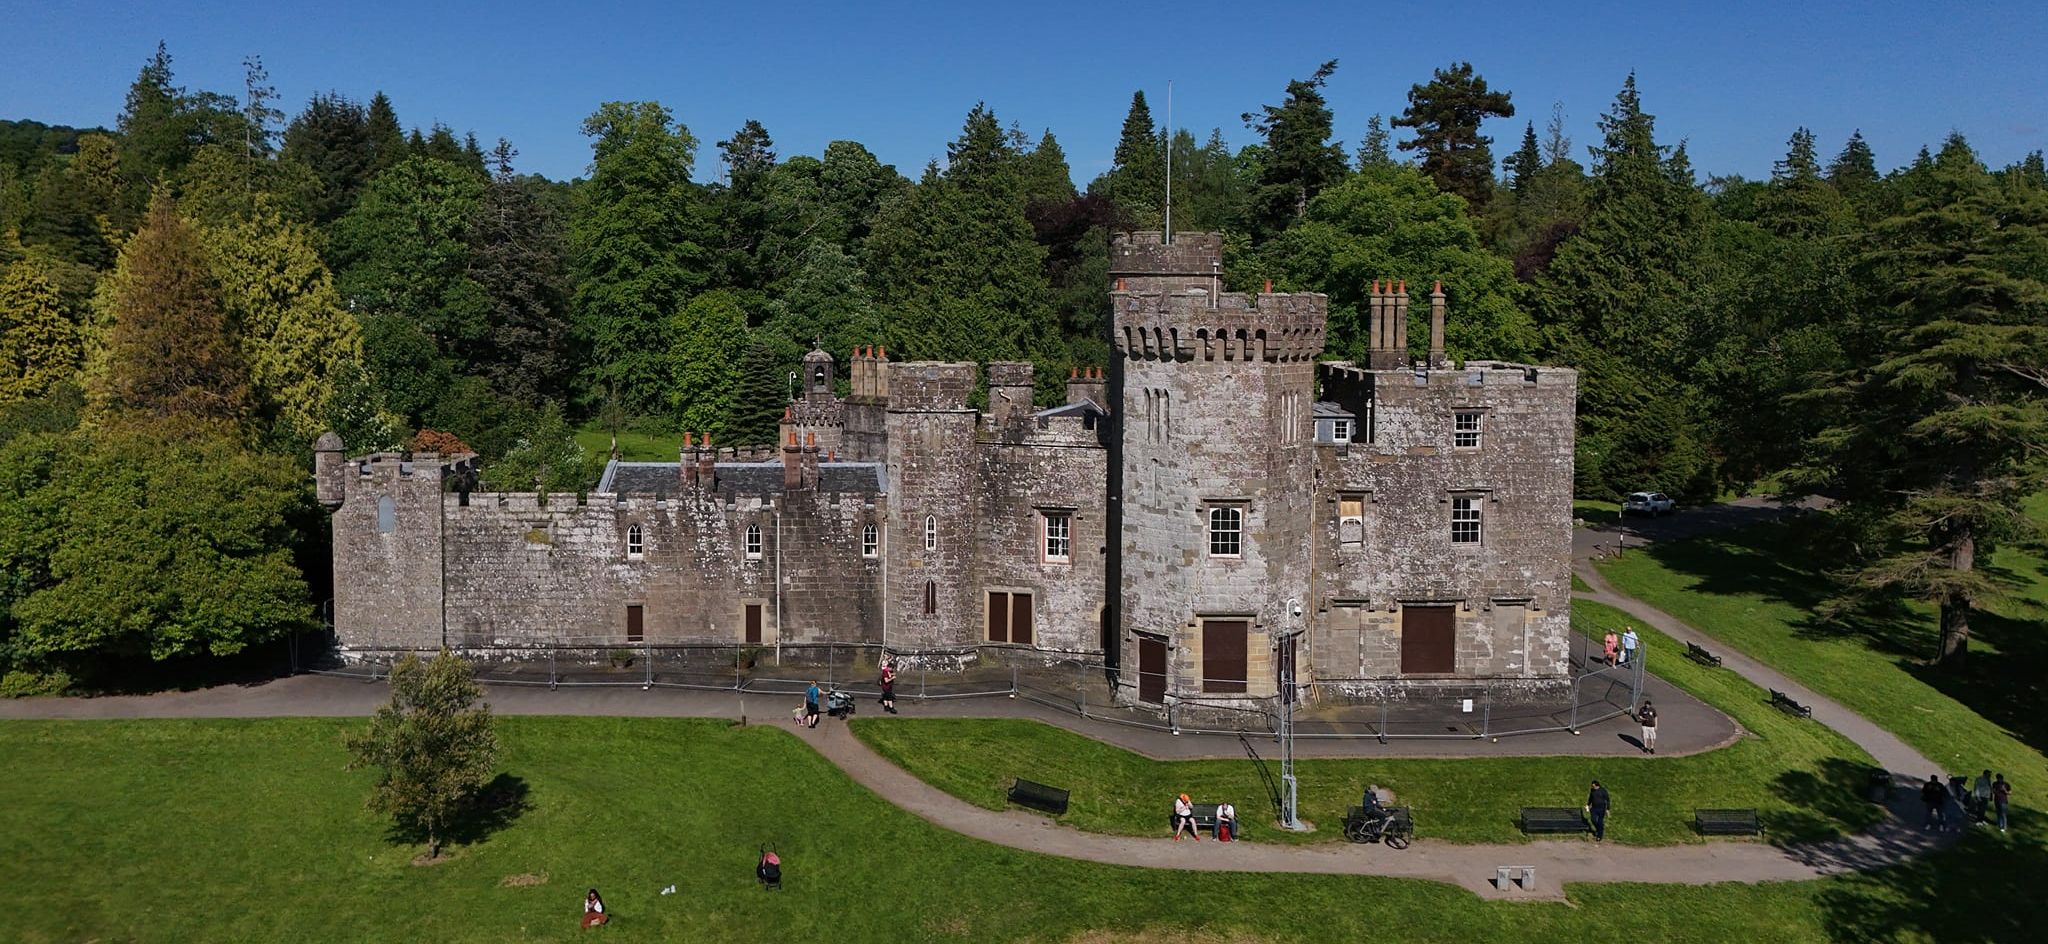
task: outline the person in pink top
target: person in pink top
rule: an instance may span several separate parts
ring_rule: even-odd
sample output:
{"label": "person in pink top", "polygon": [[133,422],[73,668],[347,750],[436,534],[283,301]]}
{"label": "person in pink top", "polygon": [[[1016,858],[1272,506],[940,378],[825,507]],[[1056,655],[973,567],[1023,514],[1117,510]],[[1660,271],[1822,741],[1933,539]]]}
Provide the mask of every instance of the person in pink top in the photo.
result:
{"label": "person in pink top", "polygon": [[1606,664],[1611,666],[1615,664],[1619,646],[1619,637],[1611,630],[1605,634],[1603,642],[1604,655]]}

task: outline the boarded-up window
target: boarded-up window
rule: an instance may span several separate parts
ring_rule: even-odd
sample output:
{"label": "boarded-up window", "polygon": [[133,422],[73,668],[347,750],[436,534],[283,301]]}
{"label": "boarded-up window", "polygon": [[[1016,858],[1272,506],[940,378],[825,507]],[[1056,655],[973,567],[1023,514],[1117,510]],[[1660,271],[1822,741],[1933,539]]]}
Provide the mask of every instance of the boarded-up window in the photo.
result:
{"label": "boarded-up window", "polygon": [[378,499],[377,506],[377,531],[381,533],[390,533],[395,531],[395,504],[392,498],[388,496],[383,496]]}
{"label": "boarded-up window", "polygon": [[1138,685],[1140,701],[1153,704],[1163,703],[1166,686],[1166,645],[1164,640],[1156,637],[1140,635],[1138,639],[1138,652],[1139,674]]}
{"label": "boarded-up window", "polygon": [[1248,665],[1247,653],[1248,622],[1244,620],[1209,620],[1203,622],[1203,678],[1202,691],[1209,693],[1243,693],[1247,691]]}
{"label": "boarded-up window", "polygon": [[1524,603],[1495,603],[1492,611],[1496,651],[1511,649],[1522,654],[1524,674],[1529,674],[1526,627],[1527,608]]}
{"label": "boarded-up window", "polygon": [[644,640],[643,605],[627,605],[626,610],[626,639],[631,642],[639,642]]}
{"label": "boarded-up window", "polygon": [[1401,671],[1405,674],[1449,674],[1455,672],[1455,610],[1448,606],[1408,606],[1401,609]]}
{"label": "boarded-up window", "polygon": [[1034,600],[1032,594],[990,590],[987,594],[987,607],[986,624],[988,641],[1000,643],[1032,644],[1034,636]]}
{"label": "boarded-up window", "polygon": [[1361,544],[1363,540],[1363,522],[1364,496],[1359,494],[1340,495],[1339,505],[1340,544]]}

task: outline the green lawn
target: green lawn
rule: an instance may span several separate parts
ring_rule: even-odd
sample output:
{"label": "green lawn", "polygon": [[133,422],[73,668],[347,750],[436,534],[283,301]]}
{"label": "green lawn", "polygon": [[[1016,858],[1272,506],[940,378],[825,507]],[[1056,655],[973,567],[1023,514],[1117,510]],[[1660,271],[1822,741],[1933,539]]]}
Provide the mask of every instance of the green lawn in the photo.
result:
{"label": "green lawn", "polygon": [[[1516,842],[1524,840],[1515,823],[1520,805],[1579,805],[1589,780],[1599,777],[1617,799],[1609,840],[1652,845],[1700,840],[1690,831],[1691,810],[1700,807],[1755,807],[1761,811],[1769,835],[1787,840],[1861,829],[1876,819],[1877,809],[1854,799],[1868,768],[1869,757],[1833,731],[1768,708],[1766,693],[1729,672],[1704,668],[1678,657],[1653,661],[1658,674],[1727,711],[1753,734],[1726,748],[1688,757],[1504,758],[1297,761],[1303,817],[1324,827],[1311,834],[1289,834],[1262,827],[1274,816],[1256,771],[1248,760],[1157,761],[1037,722],[1013,720],[861,718],[853,730],[881,754],[943,790],[986,808],[1003,809],[1010,778],[1021,776],[1071,789],[1072,805],[1062,821],[1083,830],[1134,835],[1163,835],[1172,796],[1184,791],[1207,803],[1229,798],[1256,829],[1258,841],[1342,842],[1337,824],[1368,781],[1393,789],[1401,804],[1413,806],[1420,836],[1459,842]],[[1583,601],[1573,604],[1579,631],[1596,636],[1627,618],[1616,610]],[[1678,647],[1653,630],[1640,630],[1650,651],[1675,652]]]}
{"label": "green lawn", "polygon": [[1621,520],[1620,504],[1616,502],[1590,499],[1574,499],[1573,504],[1574,517],[1582,521],[1588,526],[1615,524]]}
{"label": "green lawn", "polygon": [[[1316,942],[1341,940],[1639,942],[1687,939],[1819,942],[1853,935],[1876,915],[1909,933],[1935,927],[1989,941],[2031,931],[2020,912],[1970,907],[1966,895],[1924,902],[1879,881],[1671,887],[1612,885],[1571,888],[1572,903],[1490,903],[1440,883],[1350,877],[1163,872],[1065,861],[1000,848],[941,831],[861,789],[782,729],[676,719],[502,718],[503,768],[524,790],[526,810],[439,866],[409,865],[418,848],[389,842],[383,822],[363,809],[369,774],[344,772],[338,734],[360,720],[0,722],[0,753],[14,761],[0,788],[0,926],[7,941],[263,941],[320,942],[583,940],[575,926],[584,889],[600,886],[617,918],[606,937],[654,941],[1030,941],[1101,944],[1131,941]],[[760,892],[749,874],[759,845],[772,842],[787,859],[785,891]],[[521,876],[546,877],[538,886],[506,881]]]}
{"label": "green lawn", "polygon": [[[656,433],[632,430],[621,430],[617,437],[622,459],[626,461],[678,461],[682,437],[680,432],[666,432]],[[590,454],[602,457],[609,455],[611,446],[610,431],[594,423],[576,431],[576,441]]]}

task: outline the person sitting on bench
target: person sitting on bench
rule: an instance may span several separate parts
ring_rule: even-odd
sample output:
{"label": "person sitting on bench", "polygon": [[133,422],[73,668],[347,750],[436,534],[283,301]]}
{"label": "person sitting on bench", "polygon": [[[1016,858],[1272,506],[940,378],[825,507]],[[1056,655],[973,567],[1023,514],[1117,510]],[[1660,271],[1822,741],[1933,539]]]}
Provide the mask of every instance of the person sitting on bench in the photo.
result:
{"label": "person sitting on bench", "polygon": [[582,928],[587,929],[606,924],[609,919],[603,902],[597,889],[591,887],[584,902],[584,912],[581,924]]}
{"label": "person sitting on bench", "polygon": [[1173,806],[1174,841],[1180,841],[1183,830],[1192,833],[1195,840],[1200,841],[1199,829],[1194,820],[1192,803],[1188,794],[1183,793],[1178,796]]}
{"label": "person sitting on bench", "polygon": [[1236,827],[1236,813],[1233,805],[1226,801],[1218,806],[1216,815],[1215,838],[1221,842],[1235,841],[1237,832]]}

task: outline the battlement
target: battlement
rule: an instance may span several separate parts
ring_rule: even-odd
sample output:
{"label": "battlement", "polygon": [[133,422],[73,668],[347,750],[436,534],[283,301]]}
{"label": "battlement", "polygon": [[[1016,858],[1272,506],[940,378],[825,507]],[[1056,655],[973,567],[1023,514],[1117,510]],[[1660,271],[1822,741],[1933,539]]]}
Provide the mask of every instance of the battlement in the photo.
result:
{"label": "battlement", "polygon": [[976,366],[972,363],[916,361],[886,364],[886,394],[891,412],[940,412],[967,411],[969,398],[976,386]]}
{"label": "battlement", "polygon": [[1158,230],[1115,234],[1112,238],[1110,269],[1111,276],[1152,275],[1210,276],[1221,266],[1222,238],[1218,233],[1177,233],[1170,245]]}
{"label": "battlement", "polygon": [[1124,291],[1110,293],[1115,314],[1115,342],[1119,355],[1133,359],[1294,361],[1313,359],[1323,351],[1327,326],[1327,297],[1318,293],[1224,293],[1213,295],[1199,290],[1174,293]]}

